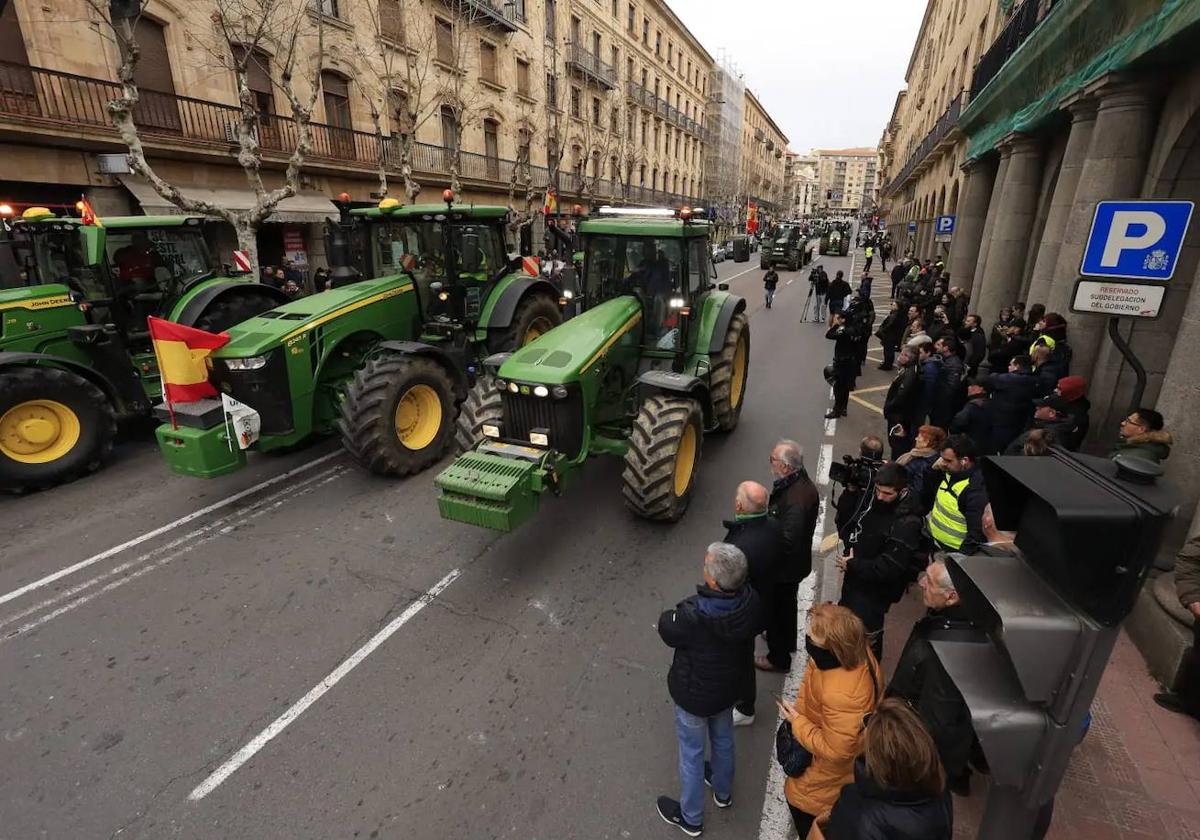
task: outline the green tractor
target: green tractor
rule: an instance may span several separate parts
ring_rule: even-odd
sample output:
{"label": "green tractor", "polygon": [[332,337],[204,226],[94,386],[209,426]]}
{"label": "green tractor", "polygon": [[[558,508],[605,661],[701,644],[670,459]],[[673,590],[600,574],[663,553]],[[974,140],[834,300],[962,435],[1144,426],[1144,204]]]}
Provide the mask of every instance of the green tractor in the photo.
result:
{"label": "green tractor", "polygon": [[515,352],[490,356],[460,416],[460,441],[470,448],[436,478],[442,517],[507,532],[535,515],[543,492],[558,492],[580,473],[588,456],[607,454],[624,458],[623,493],[626,505],[640,517],[675,522],[685,513],[695,486],[704,432],[734,430],[742,410],[749,365],[750,337],[745,300],[715,282],[707,222],[693,221],[686,210],[678,218],[637,215],[599,215],[579,223],[585,251],[582,285],[577,300],[583,310],[568,323]]}
{"label": "green tractor", "polygon": [[824,255],[845,256],[849,254],[850,241],[847,232],[838,227],[831,227],[822,235],[819,246],[819,254]]}
{"label": "green tractor", "polygon": [[779,226],[771,242],[765,243],[760,253],[760,268],[765,269],[782,265],[788,270],[795,271],[810,263],[812,258],[812,249],[800,225],[784,224]]}
{"label": "green tractor", "polygon": [[[479,358],[530,343],[562,322],[565,299],[553,283],[521,270],[522,259],[505,252],[506,207],[454,205],[450,194],[446,204],[401,205],[394,199],[384,199],[377,208],[351,210],[342,204],[342,221],[332,226],[329,238],[333,288],[268,310],[227,331],[231,340],[208,357],[211,384],[235,402],[207,399],[155,409],[163,423],[155,433],[169,466],[178,473],[206,478],[233,472],[246,464],[246,449],[267,452],[293,447],[312,437],[337,432],[351,457],[375,474],[397,476],[420,472],[440,459],[454,439],[455,421],[475,378]],[[351,267],[350,252],[360,255]]]}
{"label": "green tractor", "polygon": [[161,385],[147,326],[149,315],[216,332],[288,300],[282,292],[240,276],[225,276],[206,244],[203,219],[177,216],[106,217],[102,227],[71,218],[56,218],[43,208],[31,208],[12,226],[6,246],[11,248],[20,271],[17,287],[0,290],[0,490],[30,491],[75,479],[100,467],[111,449],[119,421],[146,416],[161,396]]}

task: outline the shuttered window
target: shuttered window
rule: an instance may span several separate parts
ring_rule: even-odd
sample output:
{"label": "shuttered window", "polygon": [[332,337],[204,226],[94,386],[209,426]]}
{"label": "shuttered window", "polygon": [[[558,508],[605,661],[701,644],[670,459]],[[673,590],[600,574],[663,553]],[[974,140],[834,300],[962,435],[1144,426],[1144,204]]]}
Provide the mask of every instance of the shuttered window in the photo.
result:
{"label": "shuttered window", "polygon": [[499,83],[497,67],[497,53],[496,46],[486,41],[481,41],[480,46],[480,75],[482,79],[494,83]]}
{"label": "shuttered window", "polygon": [[142,127],[176,132],[181,126],[177,103],[173,96],[175,91],[164,28],[161,24],[143,16],[137,19],[133,33],[139,49],[139,59],[134,71],[134,81],[140,91],[140,100],[134,111],[134,119]]}
{"label": "shuttered window", "polygon": [[321,82],[327,122],[332,126],[343,129],[352,129],[352,122],[349,97],[348,82],[344,77],[328,71],[321,73]]}
{"label": "shuttered window", "polygon": [[380,32],[382,36],[398,43],[404,43],[403,22],[403,16],[400,0],[378,0]]}
{"label": "shuttered window", "polygon": [[448,65],[453,65],[455,60],[452,27],[450,23],[439,18],[435,20],[436,30],[436,57],[438,61]]}

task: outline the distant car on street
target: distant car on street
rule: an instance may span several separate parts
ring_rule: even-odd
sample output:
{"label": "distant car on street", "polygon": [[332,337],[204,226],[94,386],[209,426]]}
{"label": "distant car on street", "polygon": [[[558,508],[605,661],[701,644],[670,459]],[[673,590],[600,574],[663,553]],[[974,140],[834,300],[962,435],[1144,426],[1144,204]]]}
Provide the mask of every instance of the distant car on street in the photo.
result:
{"label": "distant car on street", "polygon": [[723,262],[727,258],[728,252],[724,244],[718,243],[714,243],[712,246],[712,257],[714,262]]}

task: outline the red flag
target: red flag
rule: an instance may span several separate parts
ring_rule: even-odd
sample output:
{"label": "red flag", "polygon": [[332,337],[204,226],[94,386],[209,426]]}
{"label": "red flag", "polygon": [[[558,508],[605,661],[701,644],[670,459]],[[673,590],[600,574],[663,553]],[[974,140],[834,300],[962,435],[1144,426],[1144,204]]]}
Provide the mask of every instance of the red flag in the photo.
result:
{"label": "red flag", "polygon": [[217,391],[208,378],[207,357],[212,351],[225,345],[230,339],[227,333],[216,334],[151,316],[148,320],[149,333],[153,344],[163,385],[164,398],[168,405],[178,402],[191,402],[217,395]]}
{"label": "red flag", "polygon": [[103,226],[86,196],[82,196],[79,204],[79,208],[81,212],[81,224],[102,227]]}

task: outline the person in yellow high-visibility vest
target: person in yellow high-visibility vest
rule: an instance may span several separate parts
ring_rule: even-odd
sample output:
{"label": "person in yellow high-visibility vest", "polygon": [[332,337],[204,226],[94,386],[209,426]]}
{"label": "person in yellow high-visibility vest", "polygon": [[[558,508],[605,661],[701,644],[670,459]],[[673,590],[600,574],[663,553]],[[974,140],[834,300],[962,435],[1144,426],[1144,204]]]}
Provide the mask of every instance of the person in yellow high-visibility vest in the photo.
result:
{"label": "person in yellow high-visibility vest", "polygon": [[927,492],[932,491],[933,497],[927,503],[926,527],[937,549],[970,554],[987,542],[983,527],[984,510],[988,503],[987,491],[978,465],[979,449],[968,435],[950,435],[943,446],[941,456],[932,467],[945,473],[940,482],[926,481]]}

